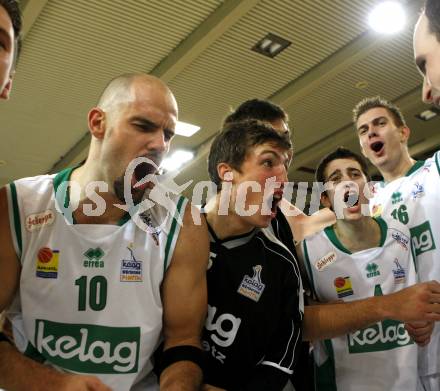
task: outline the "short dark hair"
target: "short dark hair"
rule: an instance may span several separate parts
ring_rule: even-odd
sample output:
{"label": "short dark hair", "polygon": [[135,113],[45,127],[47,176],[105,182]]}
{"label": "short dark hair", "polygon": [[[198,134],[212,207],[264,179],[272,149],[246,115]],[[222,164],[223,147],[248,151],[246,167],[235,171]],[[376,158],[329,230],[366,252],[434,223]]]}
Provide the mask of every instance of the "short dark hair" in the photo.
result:
{"label": "short dark hair", "polygon": [[355,125],[361,115],[370,110],[376,108],[381,107],[386,109],[390,113],[393,118],[394,122],[396,126],[407,126],[404,118],[399,108],[392,103],[378,96],[363,99],[354,107],[353,112],[353,121]]}
{"label": "short dark hair", "polygon": [[219,163],[226,163],[236,170],[239,171],[251,148],[267,143],[272,143],[278,147],[287,150],[291,150],[291,145],[290,141],[286,135],[282,135],[275,131],[272,126],[257,120],[247,120],[245,121],[228,123],[216,136],[211,146],[208,158],[208,172],[211,180],[217,185],[217,189],[220,190],[222,181],[218,174],[217,167]]}
{"label": "short dark hair", "polygon": [[358,162],[360,166],[362,171],[365,175],[368,181],[372,180],[371,179],[368,169],[367,161],[360,155],[346,148],[342,147],[338,147],[336,150],[324,156],[318,165],[315,175],[317,183],[318,182],[324,183],[328,181],[325,177],[325,171],[327,166],[333,161],[339,159],[350,159]]}
{"label": "short dark hair", "polygon": [[424,11],[428,21],[429,30],[436,35],[438,41],[440,42],[440,2],[437,0],[426,0]]}
{"label": "short dark hair", "polygon": [[14,67],[21,49],[21,38],[22,22],[22,18],[20,8],[17,0],[0,0],[0,6],[4,8],[8,15],[11,20],[14,32],[15,46],[16,48],[14,54]]}
{"label": "short dark hair", "polygon": [[230,114],[224,119],[223,124],[225,125],[234,122],[253,119],[270,122],[277,120],[287,121],[288,117],[286,112],[279,106],[267,100],[263,100],[254,98],[246,101],[241,104]]}

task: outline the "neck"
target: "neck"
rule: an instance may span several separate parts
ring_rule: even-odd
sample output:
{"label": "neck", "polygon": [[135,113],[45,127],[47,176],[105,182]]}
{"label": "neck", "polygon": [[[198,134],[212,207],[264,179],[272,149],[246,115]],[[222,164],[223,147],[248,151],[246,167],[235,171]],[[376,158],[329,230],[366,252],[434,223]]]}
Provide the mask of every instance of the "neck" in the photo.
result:
{"label": "neck", "polygon": [[209,200],[205,207],[207,221],[219,239],[224,239],[228,237],[244,234],[252,231],[255,227],[245,222],[242,217],[237,215],[230,207],[227,214],[219,213],[219,210],[221,213],[220,202],[220,194],[218,194],[210,200]]}
{"label": "neck", "polygon": [[353,221],[348,221],[344,219],[338,219],[334,227],[335,233],[340,242],[351,252],[361,251],[366,249],[379,246],[381,237],[380,227],[374,219],[368,216],[362,216],[359,220]]}
{"label": "neck", "polygon": [[405,176],[409,169],[414,165],[416,161],[411,158],[407,150],[406,149],[406,153],[404,153],[398,161],[397,164],[392,167],[388,168],[389,167],[379,168],[379,170],[387,183],[401,177]]}
{"label": "neck", "polygon": [[[125,211],[115,206],[124,203],[115,196],[113,189],[113,184],[107,183],[104,179],[102,173],[93,166],[93,163],[86,162],[84,165],[79,167],[73,171],[70,180],[80,186],[81,191],[78,199],[71,199],[74,194],[70,192],[71,203],[78,206],[73,213],[76,222],[80,224],[115,224],[125,215]],[[98,216],[90,216],[86,214],[84,206],[89,205],[92,209],[103,207],[103,213]],[[97,187],[87,188],[88,184],[95,182],[103,182],[107,184],[108,188],[108,192],[100,192]],[[91,198],[93,195],[93,201]]]}

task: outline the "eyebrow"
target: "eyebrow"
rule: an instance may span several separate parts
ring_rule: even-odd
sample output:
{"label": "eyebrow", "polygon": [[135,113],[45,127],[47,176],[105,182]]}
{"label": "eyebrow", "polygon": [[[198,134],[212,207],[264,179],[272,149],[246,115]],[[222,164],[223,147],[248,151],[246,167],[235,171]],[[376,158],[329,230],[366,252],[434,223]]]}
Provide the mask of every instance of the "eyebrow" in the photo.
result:
{"label": "eyebrow", "polygon": [[[135,116],[130,120],[137,123],[141,126],[150,127],[156,129],[160,128],[160,126],[156,123],[151,120],[144,117],[136,116]],[[176,133],[175,132],[173,129],[169,128],[164,128],[164,132],[170,133],[172,136]]]}
{"label": "eyebrow", "polygon": [[[380,121],[384,119],[388,121],[388,118],[385,116],[378,116],[380,117],[376,117],[371,120],[370,123],[376,124]],[[360,125],[357,129],[358,131],[362,129],[363,128],[367,127],[368,123],[368,122]]]}

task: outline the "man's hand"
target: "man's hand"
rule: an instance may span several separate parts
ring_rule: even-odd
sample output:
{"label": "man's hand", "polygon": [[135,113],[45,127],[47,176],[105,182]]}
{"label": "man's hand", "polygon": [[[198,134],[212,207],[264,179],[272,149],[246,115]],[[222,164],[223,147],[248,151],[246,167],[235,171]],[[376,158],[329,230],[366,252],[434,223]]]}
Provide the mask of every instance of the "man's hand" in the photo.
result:
{"label": "man's hand", "polygon": [[430,282],[420,283],[391,294],[379,297],[377,298],[384,301],[382,307],[384,317],[399,320],[404,322],[427,321],[440,321],[440,284],[436,281],[428,281]]}
{"label": "man's hand", "polygon": [[64,374],[60,380],[60,384],[55,386],[45,387],[46,391],[104,391],[112,391],[112,389],[100,381],[97,377],[80,375]]}
{"label": "man's hand", "polygon": [[412,339],[421,347],[426,346],[430,342],[430,338],[435,324],[433,321],[424,321],[420,322],[405,323],[405,327]]}

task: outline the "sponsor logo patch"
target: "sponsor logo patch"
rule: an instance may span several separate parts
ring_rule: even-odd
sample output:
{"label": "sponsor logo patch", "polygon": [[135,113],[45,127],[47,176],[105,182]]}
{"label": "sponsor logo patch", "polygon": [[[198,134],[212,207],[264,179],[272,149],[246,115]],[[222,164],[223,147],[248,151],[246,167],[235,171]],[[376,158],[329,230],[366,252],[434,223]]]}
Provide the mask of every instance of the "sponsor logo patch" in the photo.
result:
{"label": "sponsor logo patch", "polygon": [[372,262],[373,263],[368,263],[365,269],[367,272],[366,276],[369,278],[375,277],[380,275],[379,267],[376,263]]}
{"label": "sponsor logo patch", "polygon": [[411,197],[414,201],[415,200],[424,196],[425,194],[423,185],[418,182],[416,182],[415,184],[414,182],[414,187],[412,191],[411,192]]}
{"label": "sponsor logo patch", "polygon": [[104,261],[101,259],[103,258],[105,254],[103,250],[99,247],[95,248],[90,248],[83,254],[86,258],[83,263],[83,266],[89,268],[103,268],[104,266]]}
{"label": "sponsor logo patch", "polygon": [[403,323],[393,320],[385,320],[369,327],[347,335],[349,353],[362,353],[384,351],[393,349],[412,344],[413,343],[405,328]]}
{"label": "sponsor logo patch", "polygon": [[382,205],[381,204],[377,204],[372,207],[372,216],[375,217],[380,217],[382,215],[383,209]]}
{"label": "sponsor logo patch", "polygon": [[398,242],[405,250],[408,250],[409,241],[409,237],[404,234],[400,231],[396,229],[392,229],[392,238]]}
{"label": "sponsor logo patch", "polygon": [[347,277],[338,277],[334,280],[334,284],[338,298],[341,298],[355,294],[352,288],[352,284],[349,276],[345,276]]}
{"label": "sponsor logo patch", "polygon": [[252,277],[245,275],[237,291],[240,294],[251,299],[251,300],[258,302],[260,297],[263,292],[265,288],[265,284],[262,282],[261,277],[262,265],[257,265],[253,267],[254,273]]}
{"label": "sponsor logo patch", "polygon": [[321,258],[315,263],[315,267],[318,271],[322,271],[323,270],[330,265],[335,262],[337,258],[336,253],[332,251]]}
{"label": "sponsor logo patch", "polygon": [[38,251],[37,256],[36,276],[43,278],[57,278],[58,274],[59,254],[59,250],[54,250],[47,247],[43,247]]}
{"label": "sponsor logo patch", "polygon": [[121,374],[128,373],[134,373],[138,371],[138,361],[140,341],[140,327],[111,327],[83,324],[67,324],[37,319],[35,325],[35,345],[37,349],[48,361],[65,369],[81,373]]}
{"label": "sponsor logo patch", "polygon": [[406,279],[406,274],[404,269],[400,264],[397,258],[395,258],[394,261],[396,268],[392,270],[396,284],[404,283]]}
{"label": "sponsor logo patch", "polygon": [[122,259],[121,263],[120,282],[142,282],[143,278],[142,267],[142,261],[138,261],[134,256],[133,250],[129,247],[126,248],[129,250],[131,259]]}
{"label": "sponsor logo patch", "polygon": [[415,251],[416,256],[428,251],[436,249],[436,247],[432,233],[429,221],[425,221],[425,222],[421,224],[410,229],[411,238]]}
{"label": "sponsor logo patch", "polygon": [[55,216],[53,211],[51,210],[46,210],[46,211],[34,214],[29,214],[26,218],[25,226],[27,231],[31,232],[42,228],[43,226],[50,225],[55,221]]}
{"label": "sponsor logo patch", "polygon": [[394,192],[391,196],[391,200],[393,205],[394,205],[403,201],[402,194],[399,192]]}

